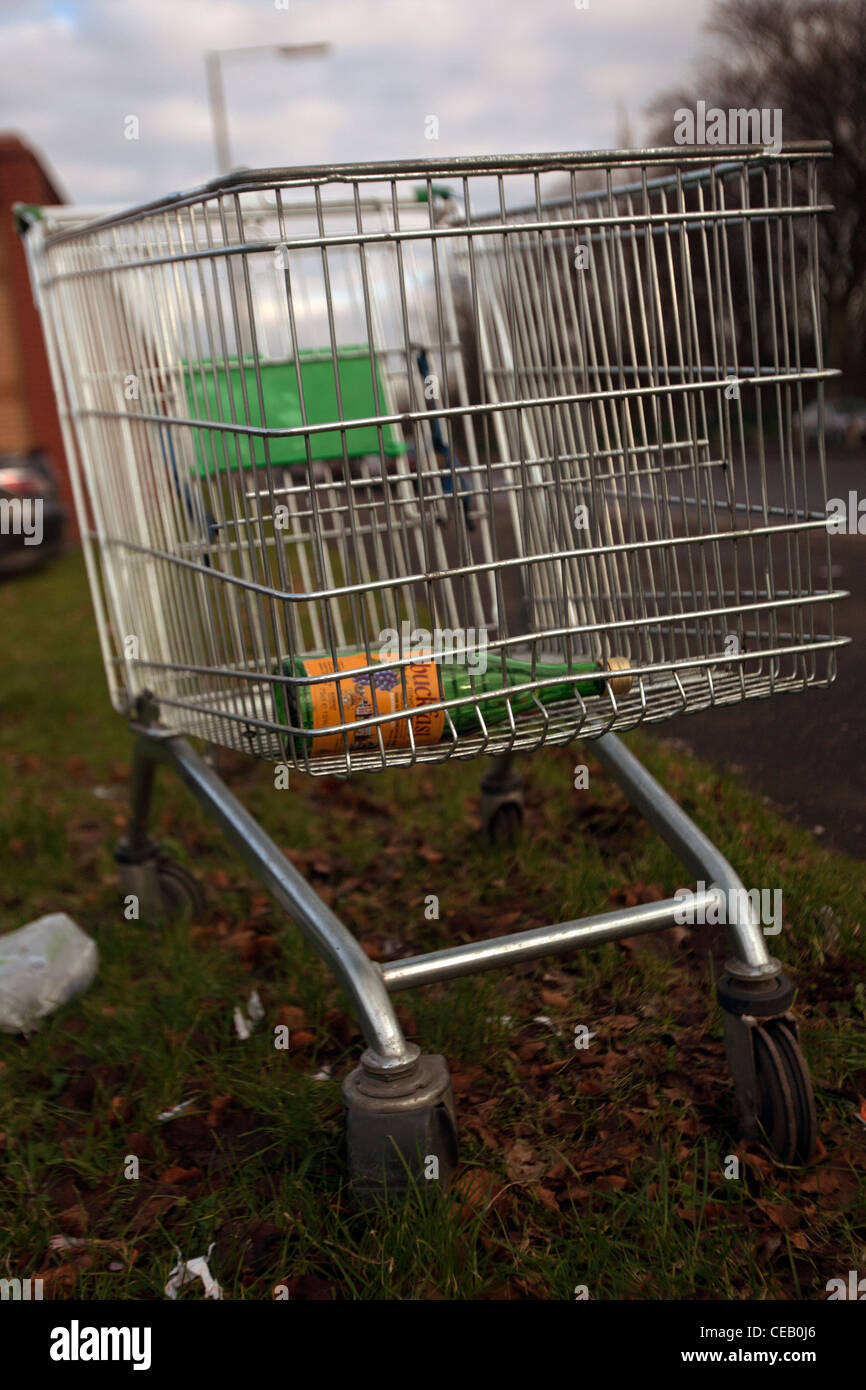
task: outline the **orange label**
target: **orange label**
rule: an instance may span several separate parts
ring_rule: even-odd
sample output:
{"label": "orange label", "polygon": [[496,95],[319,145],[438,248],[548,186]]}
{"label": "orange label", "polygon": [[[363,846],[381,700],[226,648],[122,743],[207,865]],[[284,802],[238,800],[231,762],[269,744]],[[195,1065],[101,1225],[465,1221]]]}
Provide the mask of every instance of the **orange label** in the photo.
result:
{"label": "orange label", "polygon": [[[404,707],[402,676],[399,670],[387,667],[381,672],[324,682],[307,687],[312,709],[314,730],[345,724],[345,731],[313,739],[313,754],[341,753],[348,739],[348,747],[359,751],[379,749],[379,729],[385,749],[410,747],[409,720],[394,720],[375,727],[362,727],[365,721],[377,715],[392,714],[406,708],[413,711],[412,724],[416,744],[434,744],[441,740],[445,725],[445,711],[427,711],[424,706],[441,700],[439,677],[434,660],[423,660],[404,667],[408,702]],[[334,672],[332,657],[304,658],[305,673],[312,677]],[[369,665],[365,653],[337,656],[337,671],[349,671]]]}

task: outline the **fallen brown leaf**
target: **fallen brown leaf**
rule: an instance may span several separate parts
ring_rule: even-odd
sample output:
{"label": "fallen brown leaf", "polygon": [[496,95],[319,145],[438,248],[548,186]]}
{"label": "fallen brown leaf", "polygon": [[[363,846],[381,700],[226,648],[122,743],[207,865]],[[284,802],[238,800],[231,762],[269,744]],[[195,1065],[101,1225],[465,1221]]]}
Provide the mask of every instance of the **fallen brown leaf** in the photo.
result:
{"label": "fallen brown leaf", "polygon": [[451,1073],[451,1081],[452,1089],[455,1095],[461,1095],[469,1091],[481,1075],[481,1069],[477,1067],[468,1067],[461,1071]]}
{"label": "fallen brown leaf", "polygon": [[564,994],[558,991],[544,989],[541,992],[541,1000],[547,1007],[552,1008],[567,1009],[571,1007],[573,1002]]}
{"label": "fallen brown leaf", "polygon": [[484,1169],[474,1168],[461,1173],[453,1184],[453,1190],[462,1200],[460,1211],[460,1218],[465,1221],[470,1219],[477,1213],[488,1208],[495,1209],[499,1206],[506,1191],[493,1174]]}
{"label": "fallen brown leaf", "polygon": [[210,1109],[206,1118],[206,1123],[209,1128],[216,1128],[219,1124],[222,1118],[224,1112],[230,1104],[233,1098],[229,1092],[212,1098],[210,1104]]}
{"label": "fallen brown leaf", "polygon": [[201,1170],[197,1167],[184,1168],[178,1165],[172,1165],[160,1175],[158,1180],[161,1186],[177,1185],[193,1181],[201,1176]]}
{"label": "fallen brown leaf", "polygon": [[792,1231],[800,1225],[800,1214],[784,1203],[773,1203],[768,1201],[758,1200],[755,1205],[766,1215],[771,1222],[781,1230]]}
{"label": "fallen brown leaf", "polygon": [[78,1203],[60,1212],[58,1216],[58,1222],[65,1231],[70,1231],[75,1235],[83,1236],[87,1230],[89,1222],[87,1212],[83,1205]]}
{"label": "fallen brown leaf", "polygon": [[[43,1297],[54,1298],[61,1298],[68,1295],[74,1287],[77,1279],[78,1269],[75,1263],[66,1262],[58,1266],[52,1266],[39,1271],[36,1277],[42,1281],[43,1291]],[[79,1260],[79,1265],[83,1266],[92,1262],[87,1256]]]}
{"label": "fallen brown leaf", "polygon": [[606,1094],[606,1088],[598,1081],[592,1078],[587,1078],[578,1083],[576,1090],[577,1094],[595,1098],[600,1097]]}
{"label": "fallen brown leaf", "polygon": [[839,1191],[841,1180],[838,1174],[831,1170],[823,1169],[818,1169],[806,1175],[799,1185],[801,1191],[809,1193],[828,1195]]}
{"label": "fallen brown leaf", "polygon": [[303,1028],[307,1025],[303,1009],[297,1006],[291,1005],[282,1005],[277,1012],[276,1020],[278,1025],[286,1026],[290,1029]]}
{"label": "fallen brown leaf", "polygon": [[558,1183],[565,1179],[568,1173],[568,1166],[565,1161],[560,1159],[553,1164],[544,1175],[546,1181],[553,1183]]}
{"label": "fallen brown leaf", "polygon": [[604,1026],[606,1032],[614,1033],[627,1032],[638,1026],[640,1021],[637,1016],[629,1014],[616,1015],[606,1020]]}
{"label": "fallen brown leaf", "polygon": [[[612,890],[609,896],[609,902],[615,906],[633,907],[643,903],[662,901],[665,895],[663,885],[659,883],[646,884],[642,881],[635,882]],[[639,938],[630,938],[626,940],[636,940]]]}

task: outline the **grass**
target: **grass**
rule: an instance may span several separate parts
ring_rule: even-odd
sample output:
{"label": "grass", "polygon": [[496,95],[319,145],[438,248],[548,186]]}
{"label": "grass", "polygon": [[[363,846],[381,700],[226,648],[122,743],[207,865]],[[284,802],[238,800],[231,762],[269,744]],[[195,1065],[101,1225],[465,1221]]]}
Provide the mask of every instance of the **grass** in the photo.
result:
{"label": "grass", "polygon": [[[571,1298],[583,1286],[592,1298],[824,1298],[826,1282],[866,1262],[866,1130],[856,1114],[866,1088],[864,883],[862,865],[829,853],[736,782],[646,735],[626,740],[753,884],[783,888],[784,931],[770,943],[797,985],[803,1044],[815,1076],[822,1148],[807,1169],[787,1169],[732,1136],[734,1106],[711,983],[723,957],[706,933],[668,934],[398,996],[402,1024],[427,1052],[443,1051],[452,1070],[461,1129],[461,1167],[453,1192],[431,1203],[411,1197],[371,1217],[353,1210],[345,1189],[339,1081],[355,1063],[362,1043],[333,978],[243,868],[178,781],[159,776],[154,825],[162,844],[206,884],[209,908],[201,919],[158,928],[126,920],[112,850],[123,829],[131,743],[125,723],[109,710],[81,559],[73,554],[46,570],[5,585],[0,754],[0,835],[6,865],[0,884],[0,932],[63,909],[97,940],[101,961],[96,983],[28,1038],[0,1036],[0,1277],[44,1277],[47,1297],[160,1299],[178,1248],[187,1259],[207,1252],[227,1298],[269,1298],[279,1284],[294,1298]],[[376,958],[402,955],[670,894],[687,875],[593,763],[591,746],[543,752],[528,764],[525,836],[516,851],[490,849],[477,830],[478,764],[413,769],[345,783],[294,776],[291,791],[276,791],[271,767],[224,754],[224,778]],[[266,1014],[243,1043],[231,1019],[256,988]],[[574,791],[573,766],[589,762],[590,790]],[[280,1021],[292,1030],[288,1052],[273,1046]],[[168,1123],[155,1117],[186,1099],[192,1106]],[[572,1045],[579,1024],[596,1035],[583,1051]],[[730,1154],[739,1159],[739,1180],[724,1177]],[[439,919],[424,915],[431,894],[438,898]],[[79,1244],[51,1249],[55,1235]]]}

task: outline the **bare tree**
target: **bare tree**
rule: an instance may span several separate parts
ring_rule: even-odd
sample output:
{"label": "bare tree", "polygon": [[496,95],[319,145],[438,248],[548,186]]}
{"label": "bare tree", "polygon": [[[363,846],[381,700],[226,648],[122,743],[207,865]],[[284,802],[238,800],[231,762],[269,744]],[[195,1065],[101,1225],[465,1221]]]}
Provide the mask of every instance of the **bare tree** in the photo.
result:
{"label": "bare tree", "polygon": [[827,328],[828,364],[842,368],[847,389],[866,393],[866,99],[866,3],[862,0],[717,0],[707,26],[713,50],[686,87],[662,94],[650,107],[654,142],[672,144],[675,111],[703,99],[708,107],[781,109],[784,140],[827,139],[834,145],[834,160],[822,167],[822,192],[835,207],[835,216],[822,219],[822,296]]}

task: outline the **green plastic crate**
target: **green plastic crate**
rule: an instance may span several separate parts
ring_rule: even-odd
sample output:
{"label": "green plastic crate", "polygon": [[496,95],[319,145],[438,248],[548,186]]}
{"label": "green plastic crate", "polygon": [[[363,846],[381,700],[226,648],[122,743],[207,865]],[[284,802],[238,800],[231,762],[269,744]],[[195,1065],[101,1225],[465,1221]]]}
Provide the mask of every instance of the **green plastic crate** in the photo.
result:
{"label": "green plastic crate", "polygon": [[[227,367],[208,364],[192,373],[184,363],[185,383],[190,414],[197,419],[228,422],[234,417],[239,424],[274,429],[302,426],[296,363],[292,361],[259,363],[265,417],[260,412],[257,378],[253,362],[230,359]],[[386,411],[386,399],[377,363],[366,347],[347,347],[339,352],[337,363],[344,421],[374,416]],[[265,441],[223,430],[214,431],[198,428],[196,446],[200,476],[265,464]],[[298,360],[308,425],[330,424],[339,420],[334,365],[330,350],[302,351]],[[308,436],[278,437],[268,440],[271,464],[279,467],[308,462],[307,442],[313,460],[343,459],[342,434],[336,429]],[[380,449],[380,427],[367,425],[346,429],[346,449],[349,457],[378,456]],[[387,456],[406,454],[406,443],[394,425],[381,426],[381,446]],[[375,373],[378,407],[372,385]]]}

